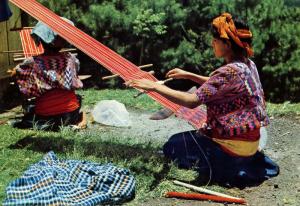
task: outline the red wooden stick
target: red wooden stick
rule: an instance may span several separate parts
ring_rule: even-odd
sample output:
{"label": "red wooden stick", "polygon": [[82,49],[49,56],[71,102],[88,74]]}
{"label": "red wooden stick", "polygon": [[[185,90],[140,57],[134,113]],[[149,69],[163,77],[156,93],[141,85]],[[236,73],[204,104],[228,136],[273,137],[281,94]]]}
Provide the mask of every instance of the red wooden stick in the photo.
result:
{"label": "red wooden stick", "polygon": [[236,199],[223,197],[212,195],[201,194],[195,193],[191,193],[173,192],[167,192],[166,195],[166,197],[171,198],[180,198],[184,199],[201,200],[209,200],[217,202],[238,203],[241,204],[246,204],[246,201],[243,199]]}

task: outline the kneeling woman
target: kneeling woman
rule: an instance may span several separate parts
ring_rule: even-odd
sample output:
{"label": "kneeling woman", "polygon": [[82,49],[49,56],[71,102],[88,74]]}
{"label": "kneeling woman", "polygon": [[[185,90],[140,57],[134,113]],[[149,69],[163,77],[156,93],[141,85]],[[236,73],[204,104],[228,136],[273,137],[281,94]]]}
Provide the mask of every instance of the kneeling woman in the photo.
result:
{"label": "kneeling woman", "polygon": [[[83,113],[80,113],[81,101],[80,96],[76,95],[74,90],[82,87],[82,83],[77,74],[79,67],[79,61],[75,56],[67,52],[58,52],[66,45],[66,41],[64,40],[54,32],[47,26],[39,21],[32,31],[32,36],[37,45],[42,44],[44,49],[44,53],[40,55],[28,58],[22,64],[18,65],[14,71],[12,71],[15,75],[20,91],[24,94],[26,98],[30,98],[35,97],[35,102],[33,112],[24,116],[23,121],[16,126],[25,127],[37,126],[37,128],[56,130],[61,126],[66,125],[77,125],[80,127],[85,127],[86,123]],[[70,20],[64,19],[69,23],[73,24]]]}
{"label": "kneeling woman", "polygon": [[225,62],[223,66],[217,69],[208,77],[193,74],[180,69],[174,69],[168,72],[167,77],[189,79],[198,83],[202,86],[193,94],[173,90],[167,87],[145,79],[129,81],[127,85],[148,91],[154,91],[162,95],[177,104],[191,108],[204,104],[207,106],[207,127],[197,131],[190,131],[174,135],[170,139],[164,146],[164,154],[168,157],[174,160],[183,168],[189,168],[193,167],[199,170],[201,176],[208,173],[212,180],[221,184],[243,187],[252,184],[257,184],[268,178],[278,175],[279,171],[279,167],[267,157],[258,150],[260,135],[260,128],[269,124],[269,120],[266,113],[264,95],[260,80],[255,63],[248,58],[254,54],[251,46],[252,34],[247,25],[243,22],[239,20],[233,20],[231,14],[225,13],[214,19],[212,23],[212,32],[213,36],[212,45],[216,58],[223,58]]}

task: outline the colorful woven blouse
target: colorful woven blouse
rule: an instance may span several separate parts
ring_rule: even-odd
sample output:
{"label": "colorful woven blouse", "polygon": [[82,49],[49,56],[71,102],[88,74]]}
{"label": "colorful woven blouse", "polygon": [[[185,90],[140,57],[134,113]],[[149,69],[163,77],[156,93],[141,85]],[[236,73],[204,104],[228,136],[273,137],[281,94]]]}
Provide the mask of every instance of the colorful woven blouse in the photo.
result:
{"label": "colorful woven blouse", "polygon": [[213,140],[225,147],[233,153],[243,156],[248,156],[254,154],[257,149],[259,138],[259,133],[256,138],[253,138],[253,132],[259,130],[260,127],[265,126],[269,124],[269,120],[267,116],[263,90],[260,81],[256,66],[250,59],[247,64],[240,62],[231,63],[221,67],[212,73],[208,81],[206,82],[196,91],[199,101],[207,106],[207,129],[211,129],[213,135]]}
{"label": "colorful woven blouse", "polygon": [[73,90],[82,87],[82,82],[78,77],[77,73],[79,69],[79,62],[77,58],[73,55],[69,53],[60,53],[57,55],[50,56],[42,55],[28,58],[21,64],[17,66],[17,71],[16,78],[21,92],[28,97],[39,97],[47,91],[54,89],[58,89]]}

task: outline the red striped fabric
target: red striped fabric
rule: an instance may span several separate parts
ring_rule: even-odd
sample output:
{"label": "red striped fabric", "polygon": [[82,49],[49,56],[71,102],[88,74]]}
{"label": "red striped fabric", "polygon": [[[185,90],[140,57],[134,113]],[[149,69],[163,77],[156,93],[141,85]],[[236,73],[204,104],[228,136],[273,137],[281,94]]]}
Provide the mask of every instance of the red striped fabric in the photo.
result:
{"label": "red striped fabric", "polygon": [[45,93],[36,99],[35,115],[36,114],[42,116],[51,116],[58,115],[74,111],[80,107],[78,100],[76,96],[75,91],[71,90],[58,89],[54,89]]}
{"label": "red striped fabric", "polygon": [[[120,75],[125,81],[135,79],[144,78],[155,81],[158,81],[154,76],[141,70],[135,65],[93,38],[77,28],[66,22],[57,15],[39,3],[35,0],[9,0],[14,4],[30,15],[46,24],[54,31],[66,40],[92,58],[114,74]],[[201,128],[206,121],[206,112],[202,111],[200,108],[196,110],[190,110],[182,107],[168,100],[159,94],[154,92],[148,92],[147,94],[159,103],[175,112],[180,117],[186,119],[196,128]],[[196,114],[197,118],[193,118],[191,114]]]}
{"label": "red striped fabric", "polygon": [[20,30],[20,35],[23,51],[25,58],[31,57],[32,56],[36,56],[43,53],[44,51],[44,50],[41,43],[38,47],[37,47],[35,43],[30,34],[31,34],[32,29],[27,28],[23,28],[25,29]]}

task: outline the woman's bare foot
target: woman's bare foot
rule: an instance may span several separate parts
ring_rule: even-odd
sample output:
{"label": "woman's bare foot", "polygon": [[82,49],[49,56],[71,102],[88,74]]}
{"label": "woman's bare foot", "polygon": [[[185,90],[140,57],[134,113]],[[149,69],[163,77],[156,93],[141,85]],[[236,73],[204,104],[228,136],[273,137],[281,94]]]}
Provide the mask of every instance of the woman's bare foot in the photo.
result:
{"label": "woman's bare foot", "polygon": [[81,112],[81,118],[80,122],[76,125],[78,128],[79,129],[83,129],[87,128],[87,122],[86,113],[85,112]]}
{"label": "woman's bare foot", "polygon": [[165,119],[169,117],[173,114],[173,111],[169,109],[165,108],[163,108],[159,110],[158,111],[151,115],[149,119],[154,120],[161,120]]}

